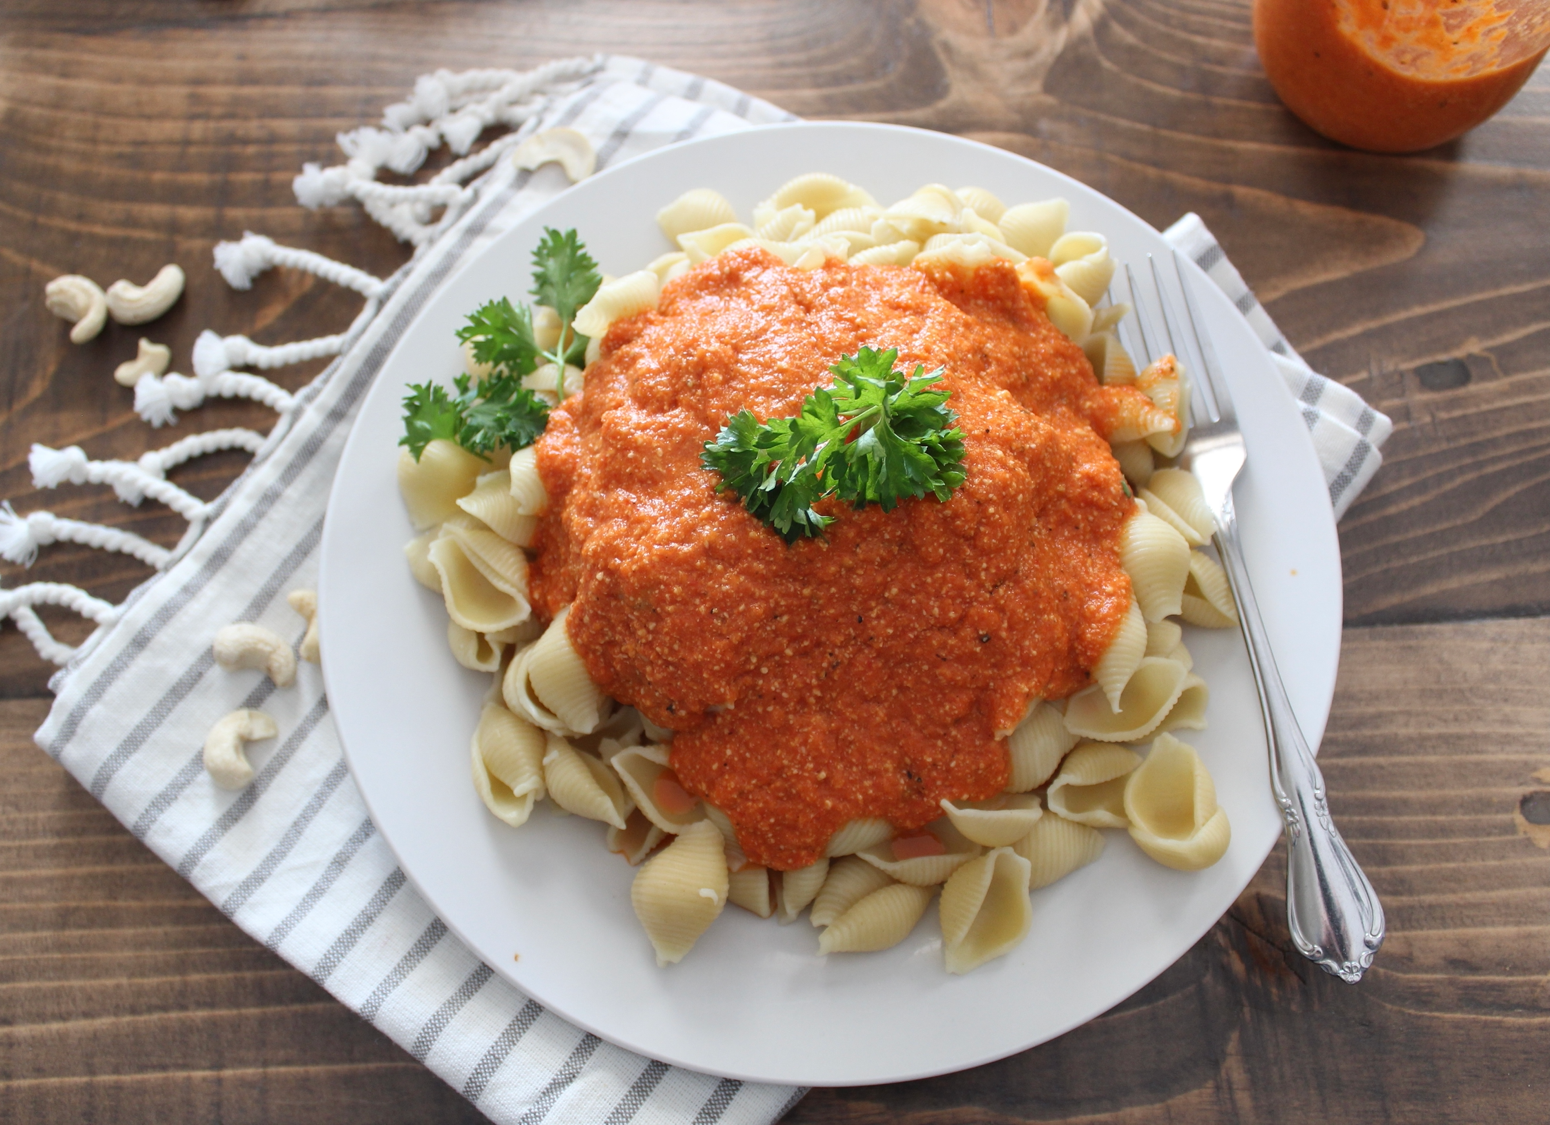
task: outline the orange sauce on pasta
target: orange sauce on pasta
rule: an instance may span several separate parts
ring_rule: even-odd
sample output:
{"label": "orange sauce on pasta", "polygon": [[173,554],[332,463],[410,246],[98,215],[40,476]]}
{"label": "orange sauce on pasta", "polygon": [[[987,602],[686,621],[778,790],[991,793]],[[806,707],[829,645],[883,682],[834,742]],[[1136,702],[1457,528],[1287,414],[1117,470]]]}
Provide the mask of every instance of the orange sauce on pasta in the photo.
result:
{"label": "orange sauce on pasta", "polygon": [[[972,272],[831,264],[812,272],[790,269],[760,249],[724,254],[665,287],[659,308],[612,326],[579,394],[554,411],[536,453],[551,505],[539,528],[531,585],[535,607],[550,616],[569,603],[568,635],[601,689],[675,731],[670,763],[684,789],[725,809],[751,862],[787,871],[817,860],[831,835],[852,818],[884,817],[906,833],[942,815],[941,799],[984,800],[1003,789],[1009,773],[1004,739],[1036,697],[1061,698],[1085,686],[1127,611],[1131,587],[1117,557],[1121,527],[1134,509],[1104,435],[1115,400],[1136,390],[1100,387],[1083,353],[1053,327],[1004,262]],[[752,516],[700,463],[701,450],[745,406],[760,418],[792,415],[815,386],[832,384],[829,365],[864,345],[899,350],[899,367],[942,368],[965,439],[966,480],[948,501],[906,500],[891,513],[825,501],[836,520],[823,538],[788,544]]]}

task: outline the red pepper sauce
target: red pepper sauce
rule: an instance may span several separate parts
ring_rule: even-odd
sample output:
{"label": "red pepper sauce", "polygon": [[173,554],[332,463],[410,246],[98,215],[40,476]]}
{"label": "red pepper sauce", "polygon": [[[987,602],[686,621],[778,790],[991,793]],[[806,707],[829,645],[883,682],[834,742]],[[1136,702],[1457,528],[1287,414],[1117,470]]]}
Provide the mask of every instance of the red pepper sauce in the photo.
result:
{"label": "red pepper sauce", "polygon": [[[670,760],[684,788],[727,811],[750,861],[777,869],[801,868],[820,857],[831,834],[852,818],[883,817],[906,831],[940,817],[940,799],[985,799],[1004,788],[1009,769],[1003,740],[1035,697],[1061,698],[1086,685],[1128,606],[1131,585],[1117,558],[1121,525],[1134,509],[1101,429],[1115,392],[1100,387],[1081,351],[1055,329],[1006,264],[966,273],[834,263],[813,272],[793,270],[759,249],[721,255],[665,288],[659,308],[613,326],[580,394],[555,410],[538,448],[538,466],[552,503],[539,528],[531,593],[543,614],[571,605],[569,636],[601,689],[676,732]],[[815,386],[832,384],[829,365],[862,346],[898,349],[900,368],[942,369],[965,439],[966,480],[948,501],[906,500],[891,513],[824,501],[835,520],[824,538],[788,544],[752,516],[700,463],[702,448],[745,406],[760,418],[792,415]]]}

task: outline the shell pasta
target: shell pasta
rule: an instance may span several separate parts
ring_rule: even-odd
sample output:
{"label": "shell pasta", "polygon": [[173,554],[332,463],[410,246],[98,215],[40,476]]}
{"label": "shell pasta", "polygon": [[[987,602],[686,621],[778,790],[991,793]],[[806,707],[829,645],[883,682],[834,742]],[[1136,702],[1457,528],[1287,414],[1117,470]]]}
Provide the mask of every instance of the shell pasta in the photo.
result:
{"label": "shell pasta", "polygon": [[[404,549],[409,568],[446,610],[448,650],[460,665],[495,679],[468,750],[475,790],[491,816],[514,829],[528,823],[540,805],[596,823],[606,846],[635,868],[629,900],[660,967],[685,957],[729,905],[784,925],[808,914],[819,956],[882,951],[907,939],[936,899],[945,970],[958,975],[1010,954],[1031,929],[1041,890],[1099,860],[1111,834],[1160,864],[1189,872],[1219,860],[1232,841],[1202,755],[1169,732],[1206,728],[1210,688],[1194,671],[1185,628],[1237,627],[1228,578],[1211,554],[1212,515],[1193,476],[1173,466],[1188,439],[1189,376],[1170,355],[1142,367],[1123,349],[1115,330],[1129,310],[1107,302],[1117,264],[1102,233],[1070,228],[1071,208],[1063,199],[1007,203],[983,188],[927,184],[899,201],[881,202],[861,187],[821,171],[797,176],[740,214],[721,193],[696,188],[659,206],[663,254],[631,272],[522,315],[537,356],[504,385],[548,411],[549,431],[517,448],[462,443],[445,428],[399,455],[398,482],[416,536]],[[547,436],[585,449],[610,442],[645,478],[682,441],[665,423],[656,431],[627,431],[618,409],[585,413],[617,370],[608,365],[646,327],[698,301],[714,317],[707,278],[757,278],[818,294],[846,278],[892,278],[890,293],[940,305],[972,292],[1011,302],[1019,331],[1044,335],[1101,406],[1070,448],[1087,449],[1102,462],[1096,471],[1060,445],[1038,472],[1066,474],[1113,514],[1095,535],[1081,577],[1008,596],[1025,599],[990,614],[982,604],[945,601],[923,610],[914,647],[963,645],[1016,666],[1021,637],[1008,626],[1074,598],[1065,662],[1044,678],[979,685],[951,681],[953,662],[944,654],[942,683],[981,691],[990,754],[981,772],[923,776],[910,763],[885,774],[909,816],[849,804],[803,826],[802,847],[776,848],[766,822],[747,814],[763,798],[756,785],[724,782],[704,765],[702,730],[789,721],[762,700],[761,685],[805,661],[837,677],[841,662],[817,630],[778,651],[748,654],[713,627],[746,607],[692,604],[694,647],[714,654],[738,692],[689,671],[688,656],[653,664],[678,604],[611,594],[638,615],[627,624],[600,620],[597,591],[623,589],[652,561],[617,521],[607,567],[576,564],[562,541],[590,492],[634,486],[558,471]],[[896,530],[850,540],[852,510],[825,496],[812,503],[832,554],[878,574],[911,550],[924,557],[938,548]],[[952,527],[986,572],[1019,568],[946,486],[879,502]],[[711,526],[698,533],[704,568],[735,573],[730,546],[750,534],[764,572],[781,568],[803,547],[747,523]],[[799,330],[788,341],[768,342],[758,331],[697,342],[707,371],[726,355],[815,346]],[[694,415],[701,407],[647,363],[629,391],[667,414]],[[455,359],[482,388],[514,362],[475,333]],[[856,793],[865,772],[846,756],[792,758],[819,786],[850,769]],[[721,511],[735,502],[705,463],[696,499]],[[965,455],[965,488],[1001,470],[1008,457]],[[1028,426],[1041,409],[1000,391],[1007,427]],[[833,599],[815,585],[781,608],[781,618]],[[796,455],[763,464],[766,488],[791,478]],[[940,396],[968,419],[977,400],[959,383]],[[741,412],[757,420],[781,417],[781,403],[755,400]],[[873,641],[870,606],[857,604],[854,633]],[[1019,542],[1047,534],[1041,515],[1014,530]],[[848,561],[823,572],[833,590],[849,581]],[[856,429],[850,439],[882,447],[879,430]],[[1022,437],[1018,450],[1054,450],[1057,444]],[[952,315],[971,316],[975,301],[963,296]],[[643,511],[658,501],[644,492],[632,502]]]}

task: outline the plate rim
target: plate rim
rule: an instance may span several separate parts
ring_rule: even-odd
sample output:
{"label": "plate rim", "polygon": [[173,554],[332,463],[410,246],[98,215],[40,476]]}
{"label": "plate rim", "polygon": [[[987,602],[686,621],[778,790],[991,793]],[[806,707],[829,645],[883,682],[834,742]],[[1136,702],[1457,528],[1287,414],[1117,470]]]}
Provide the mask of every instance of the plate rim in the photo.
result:
{"label": "plate rim", "polygon": [[[949,134],[892,124],[837,121],[772,124],[665,146],[626,160],[599,173],[590,182],[627,177],[639,163],[678,156],[727,142],[729,138],[745,137],[755,133],[824,131],[832,133],[858,130],[928,138],[933,143],[946,142],[995,153],[998,157],[1024,164],[1081,194],[1100,197],[1105,204],[1119,209],[1162,242],[1161,233],[1123,205],[1068,175],[1019,154]],[[535,987],[498,959],[486,962],[501,977],[571,1023],[630,1050],[689,1069],[747,1081],[838,1085],[831,1075],[819,1079],[710,1065],[679,1053],[624,1039],[615,1031],[567,1011],[536,995]],[[360,420],[370,399],[382,392],[383,374],[391,370],[397,357],[440,296],[454,286],[519,231],[540,219],[556,200],[566,198],[563,193],[525,215],[467,259],[426,294],[417,313],[404,330],[385,359],[370,391],[363,398],[358,416],[339,458],[341,468],[349,462],[357,441],[364,441]],[[352,737],[336,722],[345,757],[367,809],[404,873],[429,906],[476,958],[483,960],[477,942],[438,906],[439,896],[423,883],[411,864],[407,864],[393,836],[384,830],[369,784],[362,783],[358,752],[352,752]],[[940,1066],[874,1074],[845,1080],[845,1084],[863,1085],[909,1080],[959,1071],[1001,1059],[1051,1040],[1093,1019],[1106,1008],[1068,1022],[1034,1041],[1014,1043],[996,1053],[981,1055],[970,1061],[956,1059]],[[319,584],[320,596],[329,582],[332,558],[330,529],[337,526],[334,507],[341,494],[343,472],[339,472],[331,488],[321,543]],[[1180,953],[1114,1003],[1118,1003],[1156,978],[1216,924],[1220,917],[1209,918]],[[1340,562],[1336,538],[1334,595],[1337,620],[1342,610],[1343,588],[1340,578]],[[332,647],[324,640],[324,685],[333,688],[343,674],[337,668],[331,673],[328,654]],[[1272,391],[1294,410],[1289,391],[1277,377]],[[1311,438],[1304,429],[1300,435],[1307,457],[1316,460]],[[1210,279],[1190,261],[1191,281],[1197,285]],[[1273,837],[1255,864],[1256,870],[1280,838]],[[1328,715],[1330,698],[1322,699],[1320,732]],[[1335,537],[1333,511],[1327,517],[1328,534]],[[329,618],[326,613],[320,617],[326,638]],[[1266,352],[1265,366],[1272,374],[1273,368]],[[1328,677],[1332,696],[1334,668]],[[1217,296],[1220,292],[1212,282],[1210,289]],[[1334,662],[1338,667],[1338,644]]]}

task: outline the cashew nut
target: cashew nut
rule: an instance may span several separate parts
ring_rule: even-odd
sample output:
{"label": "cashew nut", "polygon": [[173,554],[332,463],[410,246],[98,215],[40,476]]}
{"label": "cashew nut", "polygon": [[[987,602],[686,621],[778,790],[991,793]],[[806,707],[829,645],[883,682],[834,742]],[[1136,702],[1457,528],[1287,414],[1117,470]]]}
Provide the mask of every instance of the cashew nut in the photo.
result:
{"label": "cashew nut", "polygon": [[123,325],[136,325],[146,323],[163,315],[178,299],[184,290],[185,276],[181,268],[174,264],[169,264],[161,269],[149,283],[142,287],[121,279],[110,286],[105,295],[108,309],[114,320]]}
{"label": "cashew nut", "polygon": [[239,791],[252,781],[255,771],[247,759],[244,748],[246,742],[275,738],[278,730],[275,720],[265,712],[249,709],[239,709],[223,717],[209,731],[203,747],[203,764],[214,782],[223,788]]}
{"label": "cashew nut", "polygon": [[592,174],[596,165],[596,153],[587,137],[575,129],[561,127],[539,132],[525,141],[513,152],[512,159],[517,168],[533,170],[548,162],[559,162],[570,181],[574,183]]}
{"label": "cashew nut", "polygon": [[307,621],[307,630],[299,646],[300,659],[313,663],[320,663],[320,651],[317,612],[317,592],[310,589],[297,589],[287,595],[288,604]]}
{"label": "cashew nut", "polygon": [[83,344],[96,337],[104,326],[108,310],[106,297],[101,288],[89,278],[79,275],[64,275],[53,280],[45,287],[45,303],[48,310],[56,316],[75,323],[69,337],[73,343]]}
{"label": "cashew nut", "polygon": [[289,644],[275,632],[259,625],[248,623],[235,623],[222,628],[217,632],[213,646],[213,654],[217,663],[228,670],[261,669],[265,671],[277,687],[286,687],[294,682],[296,674],[296,658]]}
{"label": "cashew nut", "polygon": [[143,375],[150,374],[159,377],[165,373],[170,363],[171,355],[170,347],[154,343],[148,339],[143,338],[139,341],[137,358],[117,365],[114,374],[115,381],[122,386],[133,387]]}

